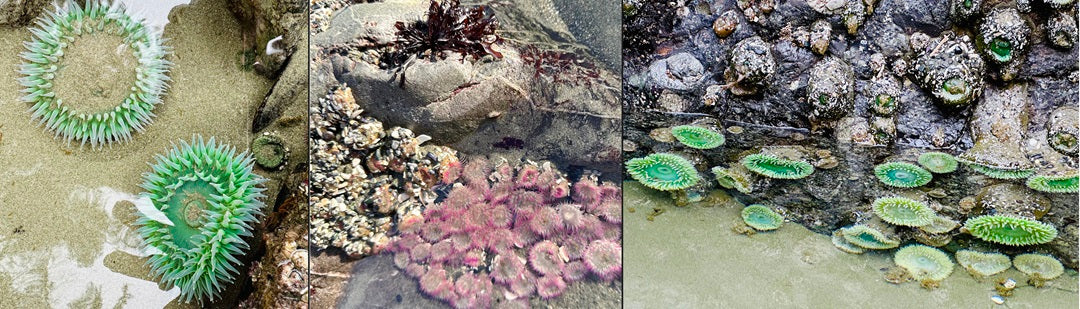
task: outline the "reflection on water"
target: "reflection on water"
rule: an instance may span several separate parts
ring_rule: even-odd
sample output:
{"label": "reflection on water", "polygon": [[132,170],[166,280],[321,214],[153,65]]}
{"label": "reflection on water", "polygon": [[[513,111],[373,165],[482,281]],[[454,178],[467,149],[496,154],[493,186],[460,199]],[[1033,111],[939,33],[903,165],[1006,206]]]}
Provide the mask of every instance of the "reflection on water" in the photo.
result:
{"label": "reflection on water", "polygon": [[160,290],[156,282],[133,278],[115,271],[106,266],[106,256],[117,251],[140,257],[145,255],[138,248],[140,242],[137,232],[119,218],[113,208],[120,202],[136,202],[137,196],[107,187],[92,188],[77,186],[69,193],[66,207],[101,211],[106,215],[104,241],[101,248],[89,263],[81,262],[65,244],[39,250],[9,254],[4,251],[10,241],[0,238],[0,252],[4,252],[0,261],[0,274],[11,278],[11,289],[16,293],[31,296],[46,291],[49,302],[53,307],[65,307],[91,304],[112,307],[161,308],[179,294],[178,287],[167,291]]}

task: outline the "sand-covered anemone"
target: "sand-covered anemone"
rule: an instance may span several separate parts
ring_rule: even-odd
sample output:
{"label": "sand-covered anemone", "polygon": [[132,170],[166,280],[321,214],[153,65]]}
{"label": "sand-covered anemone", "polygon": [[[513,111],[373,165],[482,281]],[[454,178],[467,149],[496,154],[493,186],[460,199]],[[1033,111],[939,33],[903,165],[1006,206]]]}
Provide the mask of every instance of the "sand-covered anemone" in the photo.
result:
{"label": "sand-covered anemone", "polygon": [[265,169],[275,171],[283,169],[287,165],[287,161],[290,151],[285,145],[284,140],[280,137],[273,133],[265,132],[252,140],[251,145],[251,151],[256,164]]}
{"label": "sand-covered anemone", "polygon": [[1008,256],[1000,253],[990,253],[964,249],[956,252],[955,256],[958,263],[974,276],[985,277],[994,275],[1003,272],[1012,266],[1012,262]]}
{"label": "sand-covered anemone", "polygon": [[804,178],[810,175],[814,172],[814,167],[810,163],[800,160],[795,160],[787,159],[764,153],[758,153],[745,156],[740,161],[742,165],[752,172],[771,178],[782,179],[799,179]]}
{"label": "sand-covered anemone", "polygon": [[714,130],[699,126],[689,125],[676,126],[671,128],[671,133],[679,142],[688,147],[698,149],[710,149],[718,147],[724,144],[725,138],[723,134]]}
{"label": "sand-covered anemone", "polygon": [[1077,171],[1073,170],[1063,174],[1041,174],[1032,176],[1025,181],[1028,188],[1039,191],[1053,193],[1075,193],[1080,192],[1080,180]]}
{"label": "sand-covered anemone", "polygon": [[933,210],[923,202],[914,200],[909,198],[896,196],[897,197],[890,197],[878,198],[873,202],[872,207],[875,214],[883,220],[891,224],[914,227],[927,225],[932,223],[936,216]]}
{"label": "sand-covered anemone", "polygon": [[635,158],[626,162],[626,171],[636,180],[646,186],[657,190],[666,191],[685,189],[696,184],[700,179],[692,163],[688,160],[678,155],[667,153],[655,153],[642,158]]}
{"label": "sand-covered anemone", "polygon": [[1015,256],[1013,260],[1013,266],[1018,270],[1036,280],[1051,280],[1056,278],[1064,273],[1064,267],[1057,259],[1052,256],[1041,254],[1029,253]]}
{"label": "sand-covered anemone", "polygon": [[755,204],[747,206],[741,211],[741,215],[745,223],[749,226],[757,230],[765,231],[778,229],[783,224],[784,218],[780,215],[771,209],[762,205]]}
{"label": "sand-covered anemone", "polygon": [[921,186],[929,183],[932,179],[932,174],[926,170],[914,164],[903,162],[887,162],[875,166],[874,171],[875,176],[883,183],[890,186],[904,188],[912,188]]}
{"label": "sand-covered anemone", "polygon": [[[44,13],[30,30],[32,37],[30,41],[23,44],[28,50],[19,54],[23,61],[17,72],[25,76],[18,79],[23,88],[21,101],[31,104],[32,119],[68,142],[75,141],[97,147],[112,143],[130,140],[133,132],[141,132],[151,123],[155,106],[161,103],[170,79],[167,75],[172,63],[164,59],[170,52],[164,44],[159,32],[148,27],[142,21],[131,16],[119,1],[111,3],[98,0],[90,0],[84,7],[71,0],[56,10]],[[53,84],[56,77],[65,73],[65,69],[69,64],[63,62],[66,48],[73,44],[78,44],[78,38],[95,32],[116,35],[123,38],[123,43],[117,51],[130,49],[138,63],[134,73],[136,80],[122,101],[116,102],[114,107],[103,111],[86,111],[65,103],[79,100],[79,97],[57,98]]]}
{"label": "sand-covered anemone", "polygon": [[941,281],[948,277],[952,272],[954,264],[944,252],[935,248],[923,245],[909,245],[896,251],[894,258],[894,262],[899,266],[907,270],[914,279],[921,281],[931,281],[936,282]]}
{"label": "sand-covered anemone", "polygon": [[164,155],[157,155],[150,172],[144,173],[142,187],[147,191],[141,194],[153,204],[138,207],[142,216],[135,221],[145,249],[149,254],[148,261],[152,274],[168,286],[179,286],[181,301],[212,300],[239,274],[239,257],[250,247],[242,238],[251,236],[252,226],[261,214],[263,183],[266,179],[252,172],[254,159],[247,153],[237,153],[235,148],[216,142],[213,137],[206,141],[201,137],[194,137],[191,143],[183,141]]}
{"label": "sand-covered anemone", "polygon": [[918,159],[918,163],[927,170],[933,173],[950,173],[956,170],[958,166],[958,163],[953,155],[941,152],[927,152],[920,155]]}
{"label": "sand-covered anemone", "polygon": [[991,10],[983,20],[979,27],[978,38],[979,45],[983,46],[984,54],[987,59],[1000,63],[1006,63],[1016,58],[1025,48],[1028,43],[1031,30],[1014,6],[998,6]]}
{"label": "sand-covered anemone", "polygon": [[887,236],[879,230],[864,224],[858,224],[852,226],[841,228],[840,231],[844,239],[849,243],[862,248],[869,249],[879,250],[895,248],[901,243],[897,240]]}
{"label": "sand-covered anemone", "polygon": [[745,167],[740,164],[735,164],[727,168],[720,166],[713,167],[711,170],[714,174],[719,185],[722,187],[729,189],[735,189],[743,193],[750,193],[753,189],[754,177]]}
{"label": "sand-covered anemone", "polygon": [[986,215],[968,219],[964,225],[971,235],[990,242],[1012,246],[1022,246],[1047,243],[1057,237],[1058,232],[1054,226],[1031,219],[1005,215]]}

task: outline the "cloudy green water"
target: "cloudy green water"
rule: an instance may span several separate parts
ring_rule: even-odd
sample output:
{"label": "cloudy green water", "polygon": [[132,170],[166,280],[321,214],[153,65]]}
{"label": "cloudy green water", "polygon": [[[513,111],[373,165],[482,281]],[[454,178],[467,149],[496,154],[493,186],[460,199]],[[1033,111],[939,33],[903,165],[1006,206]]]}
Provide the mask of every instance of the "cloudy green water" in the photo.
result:
{"label": "cloudy green water", "polygon": [[[814,233],[796,224],[787,223],[778,230],[747,236],[735,234],[731,229],[741,219],[739,212],[743,206],[726,194],[718,191],[702,202],[683,207],[675,207],[666,194],[646,188],[635,182],[625,182],[624,187],[624,294],[625,308],[1077,308],[1080,304],[1077,293],[1077,274],[1073,270],[1051,282],[1051,288],[1036,289],[1023,283],[1025,276],[1013,268],[1002,274],[1022,282],[1003,306],[994,305],[989,298],[994,294],[992,281],[978,282],[959,267],[935,290],[925,290],[916,283],[892,284],[885,281],[883,270],[893,265],[890,254],[879,252],[856,255],[841,252],[832,245],[829,236]],[[646,220],[654,207],[666,210],[652,221]]]}
{"label": "cloudy green water", "polygon": [[[171,89],[154,112],[157,116],[144,133],[134,135],[133,141],[97,150],[68,145],[30,121],[29,105],[18,101],[20,88],[16,80],[20,59],[15,56],[31,34],[25,29],[0,28],[0,56],[0,82],[0,251],[0,308],[31,307],[111,308],[115,307],[160,308],[174,302],[178,289],[164,290],[154,281],[150,281],[138,247],[139,239],[132,226],[134,217],[132,204],[123,201],[133,199],[140,189],[138,185],[154,154],[163,152],[176,142],[200,134],[246,149],[251,138],[250,125],[256,109],[271,85],[270,80],[239,69],[239,55],[243,48],[238,24],[226,9],[224,0],[200,0],[191,5],[181,5],[172,10],[164,34],[174,51]],[[98,80],[103,71],[125,67],[102,59],[115,54],[116,45],[85,40],[91,49],[101,48],[100,53],[80,52],[67,58],[69,79],[86,81],[63,91],[77,92],[82,88],[97,86],[105,90],[116,85]],[[78,107],[79,98],[93,99],[75,94],[64,102]],[[102,63],[105,67],[81,66],[77,63]],[[100,103],[86,101],[90,109]]]}

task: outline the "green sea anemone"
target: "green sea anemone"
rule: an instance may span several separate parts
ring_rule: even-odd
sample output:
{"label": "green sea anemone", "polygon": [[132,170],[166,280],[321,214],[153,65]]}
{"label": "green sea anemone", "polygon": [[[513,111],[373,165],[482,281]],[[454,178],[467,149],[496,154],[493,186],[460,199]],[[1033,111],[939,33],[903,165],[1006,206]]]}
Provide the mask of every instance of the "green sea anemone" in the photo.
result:
{"label": "green sea anemone", "polygon": [[831,240],[835,247],[836,247],[842,251],[853,254],[860,254],[865,253],[866,249],[855,245],[847,241],[844,237],[842,230],[837,230],[832,233]]}
{"label": "green sea anemone", "polygon": [[724,144],[725,138],[722,133],[703,127],[691,125],[676,126],[671,128],[671,132],[676,139],[682,144],[695,149],[710,149],[718,147]]}
{"label": "green sea anemone", "polygon": [[261,212],[264,203],[260,201],[264,178],[252,172],[253,160],[248,153],[236,154],[235,148],[215,142],[214,137],[205,142],[202,137],[193,137],[192,143],[182,141],[165,155],[157,155],[150,172],[144,173],[142,187],[147,191],[140,195],[153,204],[138,207],[142,216],[137,219],[138,231],[142,238],[152,273],[168,286],[180,287],[182,301],[213,299],[239,272],[236,267],[240,262],[236,257],[249,248],[242,238],[252,235],[251,230]]}
{"label": "green sea anemone", "polygon": [[647,187],[663,191],[681,190],[687,188],[696,184],[700,178],[692,163],[688,160],[678,155],[667,153],[655,153],[642,158],[635,158],[626,162],[626,171],[636,180],[640,182]]}
{"label": "green sea anemone", "polygon": [[886,197],[877,199],[872,203],[873,212],[883,220],[894,225],[911,226],[915,227],[928,225],[932,223],[936,216],[933,210],[928,207],[925,203],[903,197]]}
{"label": "green sea anemone", "polygon": [[974,170],[991,178],[1000,179],[1020,179],[1032,176],[1036,172],[1032,169],[1001,169],[979,164],[971,163],[967,165]]}
{"label": "green sea anemone", "polygon": [[987,253],[970,250],[958,250],[955,256],[958,263],[973,275],[981,277],[991,276],[1003,272],[1012,266],[1012,262],[1008,256],[1000,253]]}
{"label": "green sea anemone", "polygon": [[954,77],[944,81],[941,86],[941,91],[935,91],[934,93],[940,96],[943,101],[948,104],[960,104],[965,103],[970,100],[976,89],[972,87],[962,78],[958,77]]}
{"label": "green sea anemone", "polygon": [[874,169],[875,174],[880,181],[885,184],[893,187],[908,188],[918,187],[926,184],[930,182],[932,178],[932,174],[926,170],[914,164],[903,162],[888,162],[877,165]]}
{"label": "green sea anemone", "polygon": [[933,173],[950,173],[956,170],[958,166],[958,162],[952,155],[941,152],[927,152],[920,155],[917,162],[927,170]]}
{"label": "green sea anemone", "polygon": [[755,229],[763,231],[779,229],[778,228],[783,224],[784,218],[771,209],[762,205],[755,204],[747,206],[741,211],[742,218],[747,225]]}
{"label": "green sea anemone", "polygon": [[941,281],[948,277],[952,272],[954,264],[945,253],[938,249],[923,245],[909,245],[896,251],[894,258],[895,264],[905,269],[911,274],[914,279],[919,280]]}
{"label": "green sea anemone", "polygon": [[968,219],[964,225],[971,235],[990,242],[1012,246],[1022,246],[1046,243],[1056,238],[1058,232],[1054,226],[1031,219],[1004,215],[986,215]]}
{"label": "green sea anemone", "polygon": [[1073,170],[1070,175],[1035,175],[1027,179],[1026,184],[1031,189],[1044,192],[1055,193],[1075,193],[1080,192],[1080,185],[1077,172]]}
{"label": "green sea anemone", "polygon": [[753,175],[741,165],[733,165],[732,167],[726,168],[719,166],[713,167],[711,170],[714,174],[719,185],[728,189],[734,189],[745,194],[751,192],[753,188]]}
{"label": "green sea anemone", "polygon": [[1058,260],[1051,256],[1042,254],[1036,254],[1030,253],[1028,254],[1021,254],[1014,257],[1013,266],[1018,270],[1034,278],[1045,280],[1051,280],[1056,278],[1064,273],[1064,267]]}
{"label": "green sea anemone", "polygon": [[899,246],[900,242],[884,235],[881,231],[863,224],[859,224],[839,229],[845,240],[849,243],[862,248],[879,250],[895,248]]}
{"label": "green sea anemone", "polygon": [[954,229],[959,226],[959,223],[949,218],[939,215],[935,215],[930,224],[924,225],[917,228],[928,233],[935,234],[939,234],[946,233]]}
{"label": "green sea anemone", "polygon": [[[97,147],[110,143],[130,140],[133,131],[141,132],[152,121],[154,105],[160,104],[170,78],[166,75],[172,63],[164,59],[169,52],[158,32],[144,25],[142,19],[134,19],[118,1],[111,4],[98,0],[90,0],[83,8],[73,0],[56,10],[46,13],[36,21],[36,27],[29,30],[34,35],[29,42],[23,42],[27,50],[19,54],[24,60],[17,72],[25,76],[18,79],[23,87],[21,101],[32,104],[31,110],[33,119],[68,142],[75,141]],[[137,80],[123,100],[108,110],[97,112],[85,112],[64,104],[64,99],[76,101],[80,98],[57,98],[53,86],[54,77],[65,73],[64,50],[71,44],[76,44],[78,37],[95,32],[101,32],[121,36],[126,47],[131,49],[139,64],[134,73]]]}
{"label": "green sea anemone", "polygon": [[253,155],[254,161],[257,165],[265,169],[274,171],[282,169],[286,164],[289,153],[289,149],[284,144],[284,140],[278,136],[269,132],[264,132],[251,141],[251,151]]}
{"label": "green sea anemone", "polygon": [[749,170],[756,173],[770,178],[785,179],[799,179],[807,177],[814,172],[814,167],[809,163],[804,161],[784,159],[772,155],[761,153],[747,155],[741,159],[741,163]]}

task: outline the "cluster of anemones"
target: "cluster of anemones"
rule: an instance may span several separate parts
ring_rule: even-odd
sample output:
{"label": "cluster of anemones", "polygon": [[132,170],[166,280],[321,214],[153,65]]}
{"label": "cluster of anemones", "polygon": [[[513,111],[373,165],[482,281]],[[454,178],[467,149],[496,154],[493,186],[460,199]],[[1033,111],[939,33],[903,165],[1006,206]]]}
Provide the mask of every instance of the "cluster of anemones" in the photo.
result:
{"label": "cluster of anemones", "polygon": [[443,181],[455,184],[443,201],[425,209],[422,214],[404,215],[398,225],[398,234],[387,249],[394,254],[394,263],[410,276],[419,279],[419,287],[426,294],[459,307],[490,307],[494,301],[525,302],[534,294],[546,300],[559,296],[571,282],[590,279],[609,281],[621,276],[621,188],[609,183],[599,184],[594,176],[585,176],[573,185],[549,163],[539,164],[527,162],[516,167],[508,163],[494,164],[478,159],[447,171]]}

